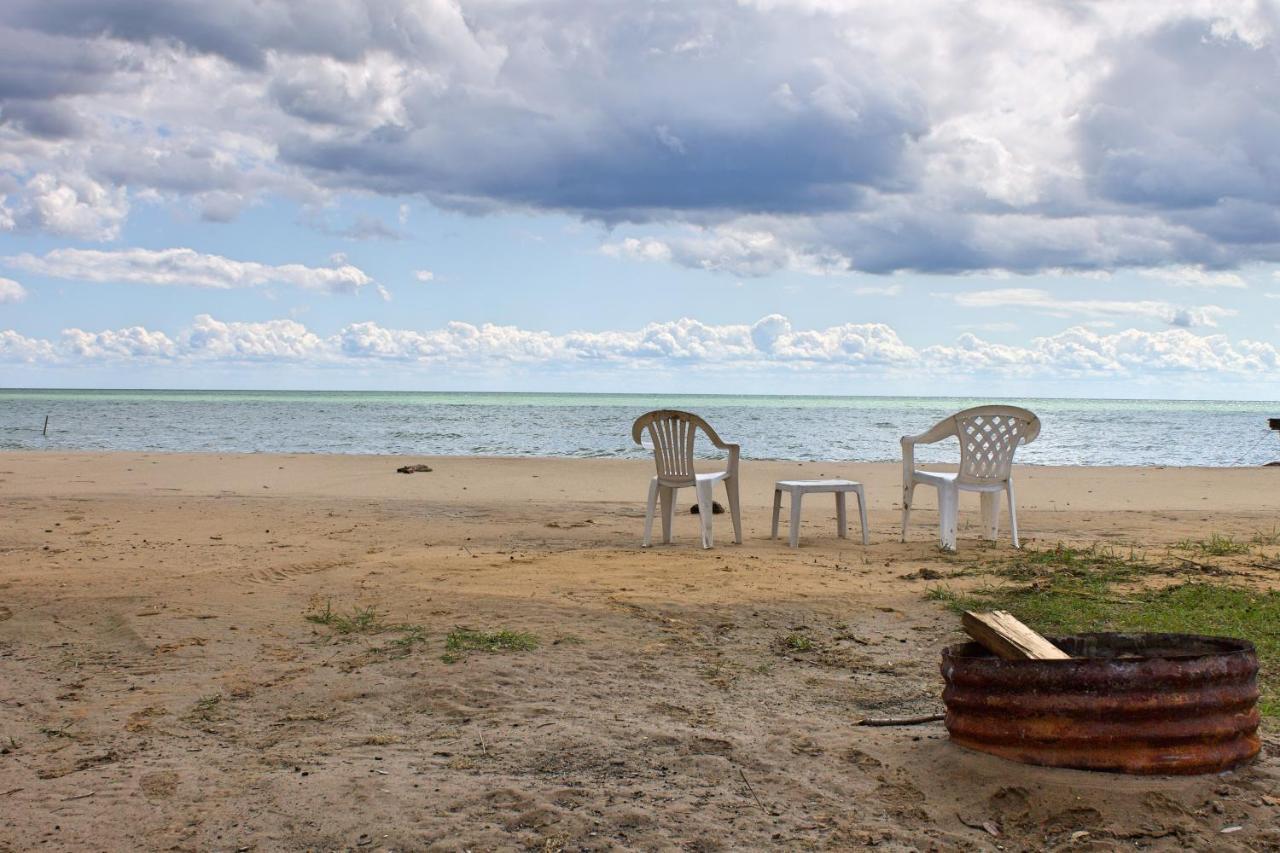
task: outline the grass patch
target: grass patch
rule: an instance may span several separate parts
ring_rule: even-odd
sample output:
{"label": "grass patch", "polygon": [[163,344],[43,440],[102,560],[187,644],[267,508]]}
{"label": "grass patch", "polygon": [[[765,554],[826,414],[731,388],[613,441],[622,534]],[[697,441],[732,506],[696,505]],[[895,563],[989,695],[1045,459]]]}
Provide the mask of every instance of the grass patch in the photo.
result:
{"label": "grass patch", "polygon": [[1271,546],[1280,545],[1280,526],[1275,526],[1270,531],[1256,530],[1250,541],[1252,545],[1258,545]]}
{"label": "grass patch", "polygon": [[1059,578],[1064,576],[1080,580],[1116,582],[1128,581],[1158,568],[1133,549],[1126,551],[1094,545],[1085,548],[1071,547],[1060,543],[1053,548],[1040,550],[1021,549],[1013,560],[1005,564],[978,566],[978,573],[994,574],[1014,580],[1033,580],[1050,577]]}
{"label": "grass patch", "polygon": [[375,633],[385,630],[389,627],[382,620],[382,615],[372,606],[361,609],[354,609],[348,614],[342,614],[332,609],[332,601],[328,599],[323,610],[304,614],[304,618],[310,622],[331,628],[338,634],[364,634]]}
{"label": "grass patch", "polygon": [[1231,536],[1214,533],[1208,539],[1198,540],[1184,539],[1173,546],[1178,550],[1194,551],[1213,556],[1230,556],[1250,553],[1252,544],[1238,540]]}
{"label": "grass patch", "polygon": [[[52,738],[61,738],[74,739],[78,736],[69,729],[75,724],[74,721],[70,721],[59,727],[41,727],[38,731],[47,737]],[[10,739],[11,743],[15,743],[11,737]]]}
{"label": "grass patch", "polygon": [[[382,656],[402,657],[411,654],[415,647],[427,644],[427,631],[421,626],[402,623],[389,623],[384,620],[385,615],[372,606],[354,609],[348,613],[342,613],[333,609],[332,601],[328,599],[323,610],[316,610],[304,614],[304,618],[311,623],[325,626],[331,629],[334,635],[352,639],[357,635],[371,635],[397,631],[400,636],[390,640],[383,646],[370,649],[365,653],[365,660]],[[347,665],[356,665],[348,660]]]}
{"label": "grass patch", "polygon": [[403,632],[401,636],[389,641],[388,650],[402,654],[409,654],[417,644],[426,644],[427,640],[426,630],[422,626],[400,625],[395,629]]}
{"label": "grass patch", "polygon": [[1005,609],[1033,628],[1049,635],[1101,631],[1180,633],[1238,637],[1254,642],[1260,659],[1260,712],[1271,718],[1280,716],[1280,591],[1263,591],[1240,586],[1193,581],[1155,589],[1131,588],[1145,574],[1166,573],[1134,555],[1117,554],[1103,549],[1072,549],[1060,547],[1049,551],[1029,551],[1011,563],[990,566],[983,572],[999,581],[962,593],[940,585],[927,590],[926,598],[944,603],[955,611]]}
{"label": "grass patch", "polygon": [[782,647],[789,651],[804,652],[811,651],[814,647],[814,642],[809,636],[799,633],[792,633],[782,638],[781,643]]}
{"label": "grass patch", "polygon": [[211,722],[221,719],[224,715],[222,705],[223,697],[220,693],[199,698],[193,707],[190,716],[196,719],[207,722]]}
{"label": "grass patch", "polygon": [[469,651],[482,651],[493,653],[515,651],[528,651],[537,648],[538,642],[535,636],[529,633],[504,630],[493,632],[478,631],[466,628],[455,628],[446,635],[444,661],[450,663],[458,661]]}

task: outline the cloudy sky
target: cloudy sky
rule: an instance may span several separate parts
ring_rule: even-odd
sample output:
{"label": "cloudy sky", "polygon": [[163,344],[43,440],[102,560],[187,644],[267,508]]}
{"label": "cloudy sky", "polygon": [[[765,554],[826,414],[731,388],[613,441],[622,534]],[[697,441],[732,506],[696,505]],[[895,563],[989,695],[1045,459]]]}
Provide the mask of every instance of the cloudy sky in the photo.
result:
{"label": "cloudy sky", "polygon": [[0,10],[0,386],[590,390],[1221,397],[1280,399],[1280,6],[1227,0],[1007,2],[800,0],[327,0],[5,0]]}

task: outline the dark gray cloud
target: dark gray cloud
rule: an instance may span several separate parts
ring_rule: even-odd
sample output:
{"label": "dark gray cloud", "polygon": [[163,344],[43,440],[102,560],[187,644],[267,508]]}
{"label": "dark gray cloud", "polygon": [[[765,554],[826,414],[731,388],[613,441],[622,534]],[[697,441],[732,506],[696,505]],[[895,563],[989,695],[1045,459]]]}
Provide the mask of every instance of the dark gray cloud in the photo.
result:
{"label": "dark gray cloud", "polygon": [[142,44],[172,42],[196,53],[215,55],[247,68],[263,69],[271,52],[329,57],[348,62],[358,61],[372,50],[386,50],[408,57],[427,58],[433,51],[454,52],[459,46],[449,42],[466,29],[459,9],[452,3],[435,0],[327,0],[323,2],[299,2],[292,0],[44,0],[7,0],[4,18],[14,25],[50,34],[86,38],[105,37]]}
{"label": "dark gray cloud", "polygon": [[1253,45],[1234,35],[1215,35],[1210,21],[1185,21],[1164,28],[1145,38],[1128,41],[1111,49],[1114,71],[1095,88],[1081,126],[1082,163],[1097,194],[1105,200],[1170,209],[1210,208],[1227,199],[1280,203],[1280,160],[1275,153],[1280,134],[1280,56],[1275,45]]}
{"label": "dark gray cloud", "polygon": [[122,53],[108,45],[84,44],[77,40],[13,29],[0,24],[0,124],[37,139],[54,140],[82,136],[86,130],[85,123],[76,110],[56,99],[69,95],[82,95],[101,91],[111,85],[114,74],[127,70],[130,64]]}
{"label": "dark gray cloud", "polygon": [[[475,212],[511,209],[564,212],[617,225],[688,225],[695,231],[644,256],[754,276],[790,266],[867,271],[1078,268],[1194,263],[1217,268],[1280,257],[1280,157],[1280,72],[1275,19],[1263,8],[1181,0],[1132,12],[1117,4],[896,3],[823,0],[689,0],[679,3],[470,0],[10,0],[0,8],[0,153],[23,165],[0,179],[53,200],[56,185],[81,186],[77,222],[124,215],[116,190],[149,191],[198,208],[207,220],[228,221],[257,197],[278,192],[305,203],[351,191],[424,197],[441,206]],[[394,229],[354,223],[349,237],[391,237]],[[110,234],[119,229],[78,227],[78,234]],[[50,215],[21,222],[67,221]]]}
{"label": "dark gray cloud", "polygon": [[0,10],[0,99],[49,99],[67,95],[97,92],[111,85],[112,75],[131,67],[126,54],[117,47],[99,42],[90,42],[4,26],[7,15]]}
{"label": "dark gray cloud", "polygon": [[[912,139],[928,131],[925,109],[915,90],[814,18],[763,15],[729,3],[711,2],[688,9],[601,2],[586,16],[581,8],[551,3],[517,10],[481,4],[472,19],[477,42],[502,44],[502,61],[479,78],[442,91],[436,75],[404,79],[399,112],[366,127],[349,127],[370,111],[352,104],[353,88],[299,86],[299,74],[276,79],[271,92],[283,110],[306,121],[281,142],[280,157],[324,182],[385,192],[420,192],[440,204],[474,208],[515,206],[568,211],[611,221],[659,218],[671,212],[810,212],[856,208],[863,188],[908,189],[915,180],[904,154]],[[376,99],[383,92],[367,85],[361,93]]]}
{"label": "dark gray cloud", "polygon": [[61,103],[36,101],[21,99],[0,102],[0,124],[14,125],[23,132],[37,138],[52,140],[82,136],[86,129],[83,121],[76,111]]}

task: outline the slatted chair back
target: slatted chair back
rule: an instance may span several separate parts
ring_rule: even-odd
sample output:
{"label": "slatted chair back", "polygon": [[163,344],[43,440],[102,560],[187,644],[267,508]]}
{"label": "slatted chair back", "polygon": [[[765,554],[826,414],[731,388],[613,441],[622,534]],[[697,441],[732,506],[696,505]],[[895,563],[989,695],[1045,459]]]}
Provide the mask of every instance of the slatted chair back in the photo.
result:
{"label": "slatted chair back", "polygon": [[981,406],[959,412],[954,416],[955,432],[960,444],[960,462],[958,482],[970,484],[1000,483],[1009,478],[1014,454],[1018,446],[1032,442],[1040,433],[1040,421],[1035,414],[1022,408],[1007,406]]}
{"label": "slatted chair back", "polygon": [[692,413],[676,410],[658,410],[644,414],[634,422],[632,434],[635,442],[642,445],[642,435],[647,431],[652,445],[659,479],[666,485],[693,484],[695,480],[694,448],[697,431],[702,430],[716,447],[724,444],[712,428],[700,417]]}

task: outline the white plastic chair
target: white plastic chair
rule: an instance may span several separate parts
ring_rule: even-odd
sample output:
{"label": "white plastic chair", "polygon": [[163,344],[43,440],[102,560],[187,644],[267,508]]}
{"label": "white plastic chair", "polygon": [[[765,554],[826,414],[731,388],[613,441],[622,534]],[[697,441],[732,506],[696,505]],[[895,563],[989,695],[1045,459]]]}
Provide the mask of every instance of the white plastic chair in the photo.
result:
{"label": "white plastic chair", "polygon": [[[997,539],[1000,493],[1005,492],[1008,498],[1012,544],[1020,548],[1011,464],[1018,445],[1031,443],[1039,434],[1041,426],[1038,416],[1027,410],[1011,406],[989,405],[964,410],[941,421],[921,435],[903,437],[903,542],[906,538],[915,486],[919,484],[935,487],[938,492],[940,545],[947,550],[955,550],[959,491],[980,492],[984,534],[991,540]],[[916,444],[931,444],[956,435],[960,444],[960,466],[956,474],[920,470],[915,467],[914,448]]]}
{"label": "white plastic chair", "polygon": [[[662,505],[662,543],[670,543],[675,510],[677,489],[695,487],[700,518],[702,548],[712,548],[713,485],[720,480],[724,483],[734,530],[734,543],[742,544],[738,469],[740,446],[723,441],[703,419],[691,413],[675,410],[657,410],[642,415],[633,424],[632,437],[637,444],[643,444],[642,435],[647,429],[653,448],[657,471],[650,484],[644,530],[643,547],[650,547],[654,514],[659,498]],[[696,473],[694,466],[694,441],[698,430],[702,431],[714,446],[729,452],[727,468],[723,471],[710,473]]]}

